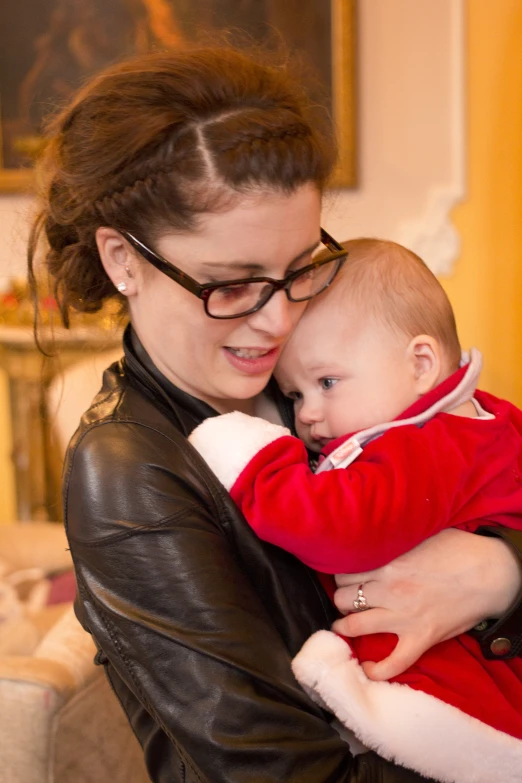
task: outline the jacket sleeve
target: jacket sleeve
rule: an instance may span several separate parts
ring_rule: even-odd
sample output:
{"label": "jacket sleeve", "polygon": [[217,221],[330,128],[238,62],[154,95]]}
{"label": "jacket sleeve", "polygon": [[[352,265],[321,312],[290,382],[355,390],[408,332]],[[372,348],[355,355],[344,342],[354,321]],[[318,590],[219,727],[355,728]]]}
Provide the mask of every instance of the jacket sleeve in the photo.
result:
{"label": "jacket sleeve", "polygon": [[[522,656],[522,584],[517,597],[512,607],[501,617],[481,623],[472,633],[478,640],[485,658],[496,660],[505,660]],[[485,536],[502,538],[510,548],[517,559],[522,573],[522,531],[498,526],[489,527],[486,525],[477,529],[477,533]],[[501,639],[504,643],[500,649],[495,645],[495,641]]]}
{"label": "jacket sleeve", "polygon": [[[300,783],[414,783],[421,778],[370,753],[354,759],[319,710],[300,689],[291,672],[289,654],[241,562],[232,541],[217,520],[217,498],[208,484],[205,465],[192,465],[188,449],[176,457],[184,462],[183,473],[175,472],[167,455],[181,446],[163,434],[135,424],[107,423],[92,428],[80,438],[67,463],[64,488],[66,525],[78,581],[78,614],[85,627],[93,634],[111,682],[143,746],[151,779],[157,783],[257,783],[276,780]],[[132,428],[132,440],[140,444],[138,460],[127,436]],[[252,546],[264,546],[252,536]]]}

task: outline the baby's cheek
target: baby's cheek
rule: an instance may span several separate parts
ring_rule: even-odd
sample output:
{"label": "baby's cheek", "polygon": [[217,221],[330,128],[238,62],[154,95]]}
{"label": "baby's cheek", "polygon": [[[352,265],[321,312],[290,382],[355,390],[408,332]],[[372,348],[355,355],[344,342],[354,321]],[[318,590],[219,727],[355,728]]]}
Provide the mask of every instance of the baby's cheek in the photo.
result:
{"label": "baby's cheek", "polygon": [[295,426],[297,434],[299,438],[307,443],[309,438],[309,431],[310,429],[308,425],[305,425],[300,422],[298,417],[296,414],[295,421]]}
{"label": "baby's cheek", "polygon": [[329,436],[335,438],[340,437],[348,433],[355,431],[358,427],[358,421],[360,417],[360,406],[355,406],[351,400],[348,398],[342,401],[337,401],[335,408],[332,408],[328,417]]}

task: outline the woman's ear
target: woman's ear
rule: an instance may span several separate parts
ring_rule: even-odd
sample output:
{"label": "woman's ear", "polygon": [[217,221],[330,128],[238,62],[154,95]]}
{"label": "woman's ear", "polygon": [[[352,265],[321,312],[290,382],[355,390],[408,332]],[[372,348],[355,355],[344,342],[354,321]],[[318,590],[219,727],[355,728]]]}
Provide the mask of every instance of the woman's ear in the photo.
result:
{"label": "woman's ear", "polygon": [[137,260],[126,241],[118,231],[109,227],[99,227],[96,232],[96,241],[98,250],[103,267],[117,290],[125,296],[134,295],[137,291],[137,287],[135,271],[137,264]]}
{"label": "woman's ear", "polygon": [[408,357],[412,370],[413,381],[416,393],[420,396],[426,393],[436,386],[440,381],[442,363],[441,350],[438,341],[428,335],[420,335],[413,338],[408,346]]}

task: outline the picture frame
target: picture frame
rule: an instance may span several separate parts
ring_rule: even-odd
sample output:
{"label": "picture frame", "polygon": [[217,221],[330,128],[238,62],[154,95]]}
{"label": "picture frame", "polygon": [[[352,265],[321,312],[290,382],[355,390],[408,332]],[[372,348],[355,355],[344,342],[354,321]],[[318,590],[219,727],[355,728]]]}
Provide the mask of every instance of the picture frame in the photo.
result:
{"label": "picture frame", "polygon": [[[121,0],[110,5],[98,0],[73,3],[68,0],[50,0],[46,17],[38,0],[5,0],[0,5],[0,194],[33,192],[35,184],[31,158],[36,157],[42,137],[39,129],[44,116],[66,102],[68,89],[71,93],[92,73],[114,60],[114,53],[106,47],[107,41],[122,40],[122,24],[110,9],[129,15],[132,6],[132,28],[127,41],[146,40],[147,45],[175,46],[177,41],[196,37],[199,23],[216,29],[244,30],[255,41],[262,42],[262,32],[269,27],[275,28],[290,50],[302,46],[302,51],[313,54],[326,76],[330,115],[337,134],[339,158],[330,186],[336,188],[355,188],[357,183],[356,60],[356,0],[315,0],[308,6],[307,19],[303,21],[302,0],[248,0],[239,4],[234,0],[195,0],[177,5],[177,0],[140,0],[144,13],[136,15],[138,3]],[[98,30],[93,32],[85,21],[71,16],[88,13],[82,9],[90,10],[89,20],[97,20]],[[126,56],[136,49],[130,44],[116,54]],[[158,8],[163,9],[161,17],[154,19],[153,14]],[[111,25],[120,32],[119,36],[111,35]],[[329,31],[324,27],[329,19]],[[187,16],[190,5],[192,17]]]}

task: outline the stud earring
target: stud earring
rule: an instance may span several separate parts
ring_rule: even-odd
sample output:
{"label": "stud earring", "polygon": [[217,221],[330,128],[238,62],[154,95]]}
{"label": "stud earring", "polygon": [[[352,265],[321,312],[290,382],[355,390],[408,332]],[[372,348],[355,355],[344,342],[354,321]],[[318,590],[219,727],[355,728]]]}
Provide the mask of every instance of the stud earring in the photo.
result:
{"label": "stud earring", "polygon": [[122,281],[116,285],[117,290],[121,293],[125,293],[127,289],[127,285],[126,282]]}
{"label": "stud earring", "polygon": [[127,275],[128,278],[133,279],[134,276],[133,275],[129,267],[130,266],[125,266],[125,271]]}

